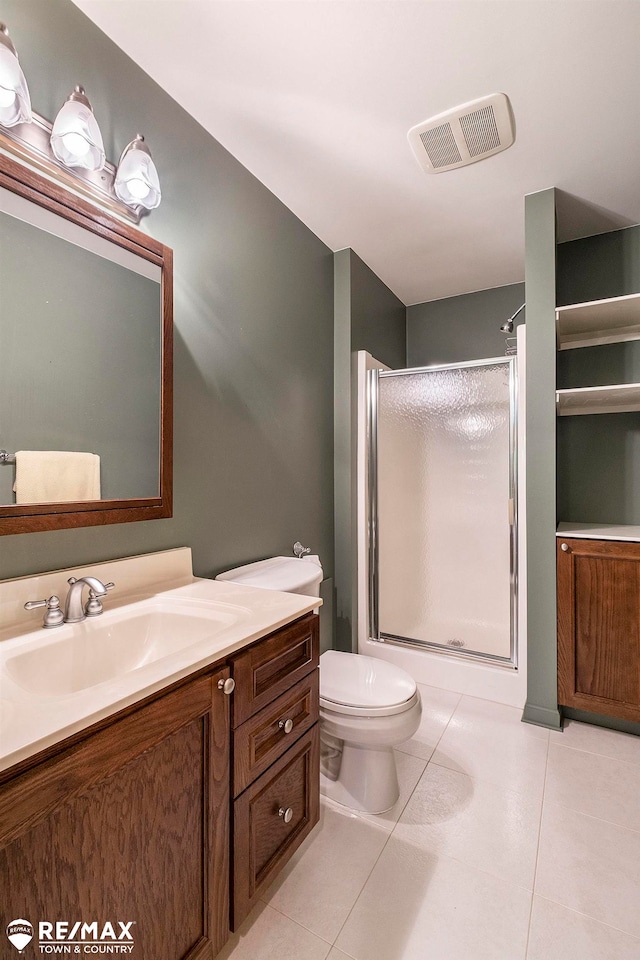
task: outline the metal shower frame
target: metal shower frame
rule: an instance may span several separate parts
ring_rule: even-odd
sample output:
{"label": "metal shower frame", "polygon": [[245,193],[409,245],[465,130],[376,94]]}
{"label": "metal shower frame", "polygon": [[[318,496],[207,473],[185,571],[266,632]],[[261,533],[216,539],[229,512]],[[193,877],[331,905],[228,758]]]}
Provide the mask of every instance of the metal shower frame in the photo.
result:
{"label": "metal shower frame", "polygon": [[[373,369],[367,372],[367,433],[368,549],[367,553],[368,567],[368,636],[371,641],[384,642],[424,649],[450,657],[477,661],[514,669],[518,667],[518,554],[517,413],[518,409],[517,356],[508,356],[481,360],[394,370]],[[458,370],[505,364],[509,370],[509,488],[510,550],[510,657],[501,657],[476,651],[465,651],[433,642],[408,638],[380,632],[379,617],[379,538],[378,515],[378,426],[379,380],[383,378],[432,373],[447,370]]]}

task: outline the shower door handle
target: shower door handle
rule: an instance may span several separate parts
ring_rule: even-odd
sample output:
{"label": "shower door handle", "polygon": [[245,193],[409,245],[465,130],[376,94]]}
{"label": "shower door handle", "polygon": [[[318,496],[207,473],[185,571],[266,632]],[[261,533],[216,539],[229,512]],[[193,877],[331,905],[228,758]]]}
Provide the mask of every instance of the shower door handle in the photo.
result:
{"label": "shower door handle", "polygon": [[515,521],[515,498],[509,498],[508,505],[509,525],[514,527]]}

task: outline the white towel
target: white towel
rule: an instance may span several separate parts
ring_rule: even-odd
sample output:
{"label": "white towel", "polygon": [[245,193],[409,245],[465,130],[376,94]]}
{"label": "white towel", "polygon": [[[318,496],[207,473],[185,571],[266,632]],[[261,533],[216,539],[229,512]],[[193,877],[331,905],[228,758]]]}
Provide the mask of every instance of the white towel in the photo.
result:
{"label": "white towel", "polygon": [[100,500],[100,456],[91,453],[59,451],[16,451],[16,478],[14,486],[17,504],[50,503]]}

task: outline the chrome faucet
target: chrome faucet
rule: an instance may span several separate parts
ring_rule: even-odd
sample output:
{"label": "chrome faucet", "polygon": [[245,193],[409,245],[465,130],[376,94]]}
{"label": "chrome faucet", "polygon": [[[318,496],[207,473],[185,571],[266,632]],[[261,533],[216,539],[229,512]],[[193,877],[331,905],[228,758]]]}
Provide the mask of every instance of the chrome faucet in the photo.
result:
{"label": "chrome faucet", "polygon": [[293,552],[297,558],[301,558],[305,555],[311,553],[311,547],[305,547],[298,541],[296,541],[293,546]]}
{"label": "chrome faucet", "polygon": [[[69,589],[66,600],[64,614],[64,623],[71,623],[81,622],[87,617],[97,616],[102,613],[102,604],[100,598],[106,596],[108,590],[114,587],[114,583],[103,584],[99,579],[91,576],[86,576],[78,579],[72,577],[68,579]],[[83,591],[86,584],[89,588],[89,598],[84,608],[82,602]]]}

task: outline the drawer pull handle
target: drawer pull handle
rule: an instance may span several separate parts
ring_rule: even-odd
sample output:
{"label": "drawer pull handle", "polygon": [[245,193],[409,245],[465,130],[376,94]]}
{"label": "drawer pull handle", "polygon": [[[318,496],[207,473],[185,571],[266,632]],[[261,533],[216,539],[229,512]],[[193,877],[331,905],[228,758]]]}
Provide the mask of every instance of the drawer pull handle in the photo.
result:
{"label": "drawer pull handle", "polygon": [[289,807],[285,808],[281,806],[278,811],[278,816],[283,819],[286,824],[290,823],[293,817],[293,808]]}
{"label": "drawer pull handle", "polygon": [[286,720],[284,719],[279,720],[278,726],[285,734],[289,734],[293,729],[294,724],[292,718],[287,718]]}
{"label": "drawer pull handle", "polygon": [[228,678],[226,679],[220,679],[218,682],[218,689],[222,690],[225,695],[230,695],[234,691],[235,687],[235,680],[232,678]]}
{"label": "drawer pull handle", "polygon": [[562,543],[561,544],[561,550],[564,552],[569,552],[570,550],[570,548],[568,544],[564,542]]}

